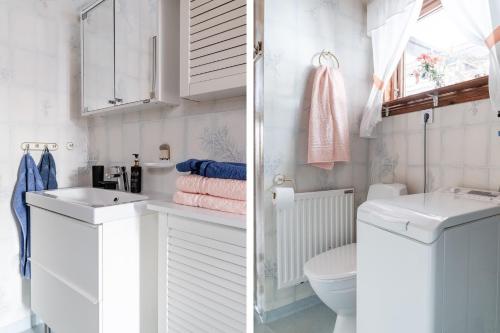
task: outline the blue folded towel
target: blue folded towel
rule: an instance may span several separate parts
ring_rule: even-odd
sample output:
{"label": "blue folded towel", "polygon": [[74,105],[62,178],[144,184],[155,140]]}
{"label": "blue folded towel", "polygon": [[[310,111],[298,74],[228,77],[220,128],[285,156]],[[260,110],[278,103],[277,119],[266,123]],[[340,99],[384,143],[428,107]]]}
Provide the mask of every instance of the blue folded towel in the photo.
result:
{"label": "blue folded towel", "polygon": [[203,160],[192,159],[176,164],[176,169],[180,172],[190,172],[193,174],[197,174],[205,177],[227,179],[246,180],[246,164],[242,163],[226,162],[218,162],[211,160]]}
{"label": "blue folded towel", "polygon": [[205,160],[189,159],[189,160],[176,164],[176,167],[177,171],[182,172],[190,172],[194,174],[198,174],[200,173],[201,165],[203,162],[209,162],[209,160]]}
{"label": "blue folded towel", "polygon": [[28,259],[30,258],[30,223],[29,208],[26,204],[26,192],[37,191],[43,190],[44,188],[40,174],[34,161],[30,154],[25,154],[21,160],[18,172],[18,178],[14,190],[12,201],[12,207],[15,216],[20,227],[21,234],[20,237],[20,266],[22,277],[29,279],[31,276],[30,263]]}
{"label": "blue folded towel", "polygon": [[47,149],[42,155],[40,161],[38,165],[38,169],[44,185],[44,189],[47,190],[57,189],[58,187],[56,176],[56,168],[55,161],[51,153]]}

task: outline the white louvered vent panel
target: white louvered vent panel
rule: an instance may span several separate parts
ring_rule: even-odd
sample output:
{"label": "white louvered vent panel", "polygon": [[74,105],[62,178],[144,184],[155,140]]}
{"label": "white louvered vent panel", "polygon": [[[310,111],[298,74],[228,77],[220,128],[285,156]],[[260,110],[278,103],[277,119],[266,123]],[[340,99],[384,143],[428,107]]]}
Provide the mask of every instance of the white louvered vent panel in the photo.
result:
{"label": "white louvered vent panel", "polygon": [[354,242],[355,233],[354,224],[354,194],[352,188],[343,190],[338,190],[302,193],[296,193],[294,206],[287,209],[275,209],[274,214],[277,225],[277,239],[278,243],[277,254],[278,276],[278,288],[290,287],[301,283],[307,280],[303,271],[304,264],[313,257],[328,250]]}
{"label": "white louvered vent panel", "polygon": [[214,0],[208,1],[196,0],[190,2],[188,12],[189,17],[186,26],[189,42],[186,46],[188,50],[184,73],[187,77],[186,83],[188,87],[184,93],[191,94],[202,94],[206,92],[228,89],[240,87],[243,81],[246,70],[246,0]]}
{"label": "white louvered vent panel", "polygon": [[190,37],[190,76],[191,82],[197,82],[214,79],[245,72],[246,56],[246,51],[244,47],[246,43],[246,15],[245,10],[246,4],[245,0],[214,0],[200,4],[191,2],[190,19],[191,34]]}
{"label": "white louvered vent panel", "polygon": [[168,222],[167,291],[167,325],[170,332],[226,332],[230,333],[245,332],[246,282],[246,266],[245,233],[236,229],[217,225],[212,225],[194,220],[171,217]]}

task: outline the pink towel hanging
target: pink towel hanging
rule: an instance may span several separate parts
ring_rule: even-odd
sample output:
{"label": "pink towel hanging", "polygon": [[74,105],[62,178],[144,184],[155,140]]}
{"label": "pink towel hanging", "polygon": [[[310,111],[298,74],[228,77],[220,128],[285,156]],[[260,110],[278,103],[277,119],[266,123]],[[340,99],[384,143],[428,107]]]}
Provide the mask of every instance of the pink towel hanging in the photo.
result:
{"label": "pink towel hanging", "polygon": [[335,162],[350,160],[349,130],[345,90],[343,77],[338,69],[323,65],[317,68],[314,74],[309,122],[308,151],[308,164],[324,169],[329,170],[333,168]]}

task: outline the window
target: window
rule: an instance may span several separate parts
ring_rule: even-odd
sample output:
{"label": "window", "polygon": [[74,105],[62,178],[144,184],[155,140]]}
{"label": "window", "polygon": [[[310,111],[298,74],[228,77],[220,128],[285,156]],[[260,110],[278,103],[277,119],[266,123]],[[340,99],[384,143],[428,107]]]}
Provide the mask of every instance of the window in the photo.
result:
{"label": "window", "polygon": [[468,42],[462,34],[457,30],[449,19],[446,11],[441,8],[419,19],[405,52],[404,73],[404,95],[407,96],[439,87],[451,85],[487,75],[489,67],[489,51],[485,48]]}
{"label": "window", "polygon": [[[425,92],[437,90],[440,96],[444,93],[450,94],[446,105],[489,97],[487,93],[487,78],[489,67],[489,55],[487,49],[469,42],[465,38],[450,20],[445,9],[443,9],[439,0],[425,0],[420,18],[413,32],[397,70],[387,87],[384,106],[390,107],[392,112],[396,105],[403,111],[409,104],[413,104],[417,98],[425,98]],[[417,111],[429,107],[428,100],[420,107],[413,106],[412,110],[406,112]],[[462,93],[466,89],[471,97],[465,99]],[[480,91],[469,91],[472,89],[480,89]]]}

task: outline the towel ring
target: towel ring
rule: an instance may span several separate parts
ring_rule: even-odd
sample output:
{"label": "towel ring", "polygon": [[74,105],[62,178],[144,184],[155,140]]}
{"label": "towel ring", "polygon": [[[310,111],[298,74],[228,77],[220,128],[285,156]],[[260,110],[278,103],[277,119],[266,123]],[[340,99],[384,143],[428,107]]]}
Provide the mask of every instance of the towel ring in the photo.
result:
{"label": "towel ring", "polygon": [[340,63],[338,59],[332,52],[323,50],[320,54],[319,57],[319,64],[322,65],[322,58],[325,58],[325,61],[327,57],[329,57],[335,61],[337,65],[337,69],[341,68],[340,67]]}

